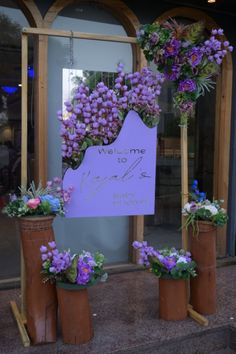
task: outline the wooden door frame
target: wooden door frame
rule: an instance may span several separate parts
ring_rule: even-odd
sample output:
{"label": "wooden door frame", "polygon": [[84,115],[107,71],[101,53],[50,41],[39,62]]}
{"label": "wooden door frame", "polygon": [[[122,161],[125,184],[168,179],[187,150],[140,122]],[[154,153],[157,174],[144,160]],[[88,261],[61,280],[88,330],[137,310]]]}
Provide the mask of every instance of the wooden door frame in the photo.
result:
{"label": "wooden door frame", "polygon": [[[215,199],[224,199],[224,207],[227,208],[228,204],[229,169],[230,149],[231,125],[232,93],[232,84],[233,70],[232,57],[231,53],[228,53],[222,64],[221,73],[217,79],[216,92],[216,104],[215,127],[214,157],[213,180],[213,195]],[[196,9],[185,7],[177,7],[179,8],[174,8],[164,13],[153,22],[162,22],[166,20],[170,17],[182,17],[197,21],[204,20],[206,29],[210,30],[213,28],[219,28],[218,24],[209,16],[202,11]],[[227,234],[227,226],[221,228],[217,228],[217,256],[226,256]],[[227,40],[225,36],[223,40]]]}

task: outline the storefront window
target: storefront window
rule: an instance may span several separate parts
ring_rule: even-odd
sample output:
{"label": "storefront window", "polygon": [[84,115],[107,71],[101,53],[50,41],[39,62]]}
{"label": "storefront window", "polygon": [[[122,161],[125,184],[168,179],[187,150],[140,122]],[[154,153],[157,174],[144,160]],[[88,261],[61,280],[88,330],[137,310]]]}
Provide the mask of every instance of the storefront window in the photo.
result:
{"label": "storefront window", "polygon": [[[5,6],[0,6],[0,211],[9,200],[9,193],[19,193],[18,187],[21,183],[20,179],[21,171],[21,29],[28,26],[28,22],[20,10],[16,6],[14,1],[7,1]],[[0,279],[10,278],[19,276],[20,272],[20,253],[18,232],[15,221],[6,217],[0,212],[0,265]],[[28,180],[33,179],[33,168],[34,148],[33,143],[34,139],[33,134],[33,109],[32,105],[33,93],[33,79],[34,75],[32,63],[33,51],[30,44],[29,53],[29,61],[30,65],[28,69],[29,87],[29,123],[28,166]]]}

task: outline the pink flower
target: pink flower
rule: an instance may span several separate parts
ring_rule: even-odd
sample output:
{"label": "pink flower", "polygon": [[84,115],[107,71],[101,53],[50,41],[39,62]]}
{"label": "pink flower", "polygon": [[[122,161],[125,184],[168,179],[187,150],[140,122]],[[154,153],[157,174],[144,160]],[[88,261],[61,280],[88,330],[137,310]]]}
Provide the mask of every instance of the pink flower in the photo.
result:
{"label": "pink flower", "polygon": [[29,199],[28,203],[27,201],[27,206],[31,209],[36,209],[40,203],[41,202],[39,198],[34,198],[36,199]]}

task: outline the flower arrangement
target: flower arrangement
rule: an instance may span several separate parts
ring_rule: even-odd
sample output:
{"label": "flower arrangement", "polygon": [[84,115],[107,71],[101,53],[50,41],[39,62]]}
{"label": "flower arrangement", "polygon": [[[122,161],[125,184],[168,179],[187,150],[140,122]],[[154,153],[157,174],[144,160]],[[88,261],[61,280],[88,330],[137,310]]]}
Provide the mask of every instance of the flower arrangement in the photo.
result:
{"label": "flower arrangement", "polygon": [[147,60],[155,62],[158,70],[164,74],[166,79],[173,81],[175,85],[176,91],[174,95],[174,106],[179,110],[180,116],[180,125],[186,125],[189,117],[193,114],[194,105],[199,96],[204,95],[205,91],[209,91],[214,86],[214,77],[218,74],[220,66],[224,57],[226,56],[228,52],[232,52],[233,48],[228,41],[223,41],[223,29],[212,29],[210,37],[206,39],[204,33],[204,22],[198,22],[188,25],[178,24],[175,20],[171,19],[162,24],[157,22],[153,24],[147,24],[141,27],[137,34],[137,41],[143,50]]}
{"label": "flower arrangement", "polygon": [[221,207],[223,200],[215,200],[212,202],[206,199],[206,193],[199,191],[198,186],[198,181],[194,180],[192,184],[190,196],[190,201],[183,206],[182,214],[186,216],[186,221],[184,227],[188,228],[191,225],[195,231],[196,227],[196,222],[201,220],[204,221],[208,221],[212,222],[216,226],[222,226],[227,223],[228,217],[225,209]]}
{"label": "flower arrangement", "polygon": [[29,188],[21,187],[19,189],[21,192],[21,196],[10,195],[10,201],[7,205],[3,210],[3,214],[4,213],[11,217],[37,216],[59,215],[63,216],[65,211],[65,204],[70,201],[71,195],[73,188],[71,187],[66,190],[62,188],[62,180],[56,176],[52,181],[48,181],[45,189],[42,186],[40,182],[37,188],[34,182],[31,183]]}
{"label": "flower arrangement", "polygon": [[58,112],[58,118],[61,124],[62,150],[62,155],[64,163],[71,168],[76,169],[82,161],[85,151],[89,146],[109,144],[115,140],[120,130],[125,117],[129,110],[135,110],[140,116],[147,126],[152,127],[157,124],[160,110],[157,100],[161,90],[161,85],[164,79],[163,75],[159,73],[153,73],[149,68],[143,68],[141,72],[126,74],[123,70],[123,64],[119,63],[117,70],[117,75],[114,88],[107,87],[103,82],[99,82],[94,90],[92,90],[82,82],[75,91],[73,99],[69,102],[65,102],[66,110],[66,115],[61,111]]}
{"label": "flower arrangement", "polygon": [[44,281],[59,282],[67,283],[83,287],[93,285],[97,280],[101,280],[106,281],[107,275],[103,270],[104,258],[103,254],[98,252],[93,255],[90,252],[84,251],[82,253],[73,255],[68,251],[64,251],[60,252],[57,248],[56,243],[53,241],[48,243],[48,247],[43,245],[40,248],[42,263],[42,272],[45,276]]}
{"label": "flower arrangement", "polygon": [[167,248],[160,250],[156,250],[152,247],[147,245],[146,241],[143,242],[135,241],[133,243],[133,247],[139,251],[140,256],[139,263],[146,267],[150,267],[150,271],[156,275],[157,277],[169,279],[188,279],[197,275],[195,270],[196,266],[195,262],[191,258],[190,252],[186,252],[183,250],[177,250],[174,248]]}

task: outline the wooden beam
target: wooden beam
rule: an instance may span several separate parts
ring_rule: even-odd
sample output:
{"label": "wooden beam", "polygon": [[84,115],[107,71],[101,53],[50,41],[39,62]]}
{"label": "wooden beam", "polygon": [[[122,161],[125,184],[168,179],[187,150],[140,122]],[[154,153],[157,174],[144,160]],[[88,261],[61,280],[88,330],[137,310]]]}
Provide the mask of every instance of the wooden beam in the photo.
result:
{"label": "wooden beam", "polygon": [[125,43],[130,43],[137,44],[137,42],[136,37],[106,35],[102,35],[94,33],[73,32],[69,31],[58,30],[41,28],[23,28],[21,32],[25,34],[40,35],[52,36],[61,37],[68,37],[66,38],[73,36],[73,38],[90,40],[107,41]]}
{"label": "wooden beam", "polygon": [[[181,180],[182,202],[181,201],[182,209],[187,202],[188,200],[188,143],[187,126],[182,126],[180,127],[181,133]],[[185,218],[186,217],[182,216],[182,248],[186,250],[188,249],[188,236],[187,229],[183,226],[185,222]]]}
{"label": "wooden beam", "polygon": [[25,327],[25,323],[23,321],[17,306],[15,302],[14,301],[10,301],[10,305],[14,316],[17,323],[18,328],[20,333],[21,339],[24,347],[29,347],[30,345],[30,340],[27,332]]}
{"label": "wooden beam", "polygon": [[207,318],[197,312],[193,309],[192,305],[188,304],[188,312],[189,316],[201,325],[204,326],[208,326],[209,322]]}
{"label": "wooden beam", "polygon": [[144,238],[144,216],[142,215],[138,215],[140,216],[134,216],[133,219],[133,226],[132,230],[130,243],[131,251],[131,258],[132,262],[137,264],[138,263],[139,255],[139,251],[134,249],[132,246],[132,242],[135,240],[142,242]]}
{"label": "wooden beam", "polygon": [[35,123],[35,139],[34,143],[35,151],[34,176],[37,184],[40,180],[45,187],[48,175],[48,160],[47,156],[48,152],[47,145],[48,147],[48,131],[47,127],[48,121],[48,100],[47,79],[48,73],[47,75],[48,68],[47,64],[48,48],[48,36],[39,35],[36,39],[36,50],[35,71],[36,75],[35,86],[35,109],[34,113]]}

